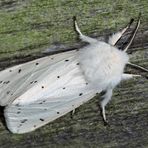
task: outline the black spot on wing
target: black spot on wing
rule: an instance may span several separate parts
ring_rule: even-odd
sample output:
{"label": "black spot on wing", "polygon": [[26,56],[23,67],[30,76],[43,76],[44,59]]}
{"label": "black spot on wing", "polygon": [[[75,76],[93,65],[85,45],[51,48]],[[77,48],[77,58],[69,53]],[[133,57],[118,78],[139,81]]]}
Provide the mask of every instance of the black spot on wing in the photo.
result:
{"label": "black spot on wing", "polygon": [[60,112],[57,112],[57,114],[60,114]]}
{"label": "black spot on wing", "polygon": [[66,89],[64,86],[63,89]]}
{"label": "black spot on wing", "polygon": [[31,81],[30,84],[37,83],[39,81]]}
{"label": "black spot on wing", "polygon": [[79,65],[79,63],[75,64],[78,65]]}
{"label": "black spot on wing", "polygon": [[7,91],[6,94],[10,94],[10,91]]}
{"label": "black spot on wing", "polygon": [[4,81],[0,81],[0,85],[2,82]]}
{"label": "black spot on wing", "polygon": [[10,83],[10,81],[7,81],[6,84]]}
{"label": "black spot on wing", "polygon": [[9,81],[4,81],[3,84],[7,84],[11,82]]}
{"label": "black spot on wing", "polygon": [[[14,105],[18,107],[19,105],[20,104],[16,104]],[[22,110],[20,108],[17,110]],[[13,95],[13,94],[12,93],[12,95]]]}
{"label": "black spot on wing", "polygon": [[46,102],[46,100],[43,100],[43,101],[38,104],[42,104]]}
{"label": "black spot on wing", "polygon": [[40,87],[43,89],[44,89],[44,86]]}
{"label": "black spot on wing", "polygon": [[38,61],[35,65],[39,65]]}
{"label": "black spot on wing", "polygon": [[28,119],[25,119],[21,120],[21,123],[25,123],[27,120]]}
{"label": "black spot on wing", "polygon": [[20,69],[19,68],[18,73],[21,73],[22,70]]}
{"label": "black spot on wing", "polygon": [[38,120],[43,121],[45,120],[41,118]]}
{"label": "black spot on wing", "polygon": [[12,71],[10,68],[9,72],[13,72]]}
{"label": "black spot on wing", "polygon": [[57,78],[60,78],[60,76],[57,76]]}
{"label": "black spot on wing", "polygon": [[22,124],[19,124],[18,128],[22,126]]}
{"label": "black spot on wing", "polygon": [[82,96],[83,94],[84,93],[80,93],[79,96]]}
{"label": "black spot on wing", "polygon": [[68,62],[70,60],[66,59],[65,62]]}

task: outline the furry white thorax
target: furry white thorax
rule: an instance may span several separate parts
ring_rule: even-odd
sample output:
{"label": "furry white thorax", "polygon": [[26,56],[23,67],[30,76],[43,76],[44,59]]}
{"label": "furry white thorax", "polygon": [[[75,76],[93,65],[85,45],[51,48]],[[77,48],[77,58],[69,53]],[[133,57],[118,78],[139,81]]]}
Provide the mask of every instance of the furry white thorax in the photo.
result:
{"label": "furry white thorax", "polygon": [[125,66],[128,61],[129,57],[128,56],[125,52],[118,49],[114,47],[107,43],[98,41],[98,42],[89,45],[79,50],[78,55],[80,66],[82,70],[86,80],[89,84],[96,89],[100,89],[105,90],[108,88],[113,88],[121,81],[121,77],[123,73],[124,69]]}

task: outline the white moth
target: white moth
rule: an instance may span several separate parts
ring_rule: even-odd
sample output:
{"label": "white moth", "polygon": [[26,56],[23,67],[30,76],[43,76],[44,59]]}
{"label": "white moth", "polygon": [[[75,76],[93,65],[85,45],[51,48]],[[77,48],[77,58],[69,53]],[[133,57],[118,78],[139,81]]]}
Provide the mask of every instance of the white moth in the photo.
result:
{"label": "white moth", "polygon": [[[8,129],[13,133],[24,133],[32,131],[62,116],[78,107],[92,98],[99,92],[106,91],[104,98],[100,105],[101,105],[103,118],[105,122],[107,122],[105,114],[105,107],[111,98],[112,92],[115,87],[121,80],[125,80],[134,77],[138,77],[141,75],[127,74],[124,73],[124,68],[127,63],[133,66],[137,67],[137,66],[128,62],[129,58],[126,52],[132,41],[136,33],[140,23],[140,19],[139,19],[132,35],[127,45],[123,50],[120,50],[115,47],[116,44],[121,37],[124,32],[128,29],[131,23],[126,26],[123,30],[112,35],[109,39],[108,43],[103,42],[89,37],[82,34],[77,24],[75,16],[74,21],[75,30],[81,39],[90,44],[78,50],[68,51],[61,53],[45,57],[12,67],[7,69],[0,72],[0,105],[5,106],[4,113],[5,118]],[[138,66],[141,69],[148,71],[148,70],[142,67]]]}

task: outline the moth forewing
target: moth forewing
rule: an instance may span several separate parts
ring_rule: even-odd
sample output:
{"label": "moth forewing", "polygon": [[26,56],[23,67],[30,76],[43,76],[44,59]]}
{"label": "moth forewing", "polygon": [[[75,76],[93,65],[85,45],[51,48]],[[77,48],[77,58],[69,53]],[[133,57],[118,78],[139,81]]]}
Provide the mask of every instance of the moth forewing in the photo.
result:
{"label": "moth forewing", "polygon": [[69,58],[74,55],[73,52],[75,51],[68,51],[70,52],[66,52],[63,56],[63,53],[55,55],[57,56],[55,57],[54,55],[47,57],[41,58],[33,61],[18,65],[18,66],[11,67],[5,70],[0,72],[0,80],[1,78],[0,89],[1,96],[0,99],[0,105],[4,106],[9,104],[13,102],[13,100],[14,100],[29,90],[33,87],[38,84],[38,82],[42,80],[44,77],[44,76],[48,74],[48,70],[50,71],[55,66],[53,66],[54,64],[60,62],[58,61],[63,61],[63,64],[65,59]]}
{"label": "moth forewing", "polygon": [[[27,105],[21,105],[17,106],[12,104],[12,105],[7,107],[5,110],[5,116],[9,130],[14,133],[24,133],[32,131],[48,123],[49,122],[54,120],[60,117],[78,107],[89,100],[91,98],[95,95],[95,92],[92,90],[86,90],[88,91],[83,90],[83,91],[79,89],[79,95],[78,93],[76,96],[76,93],[72,94],[69,96],[57,98],[52,99],[48,98],[36,101]],[[80,93],[80,92],[82,92],[84,93]]]}

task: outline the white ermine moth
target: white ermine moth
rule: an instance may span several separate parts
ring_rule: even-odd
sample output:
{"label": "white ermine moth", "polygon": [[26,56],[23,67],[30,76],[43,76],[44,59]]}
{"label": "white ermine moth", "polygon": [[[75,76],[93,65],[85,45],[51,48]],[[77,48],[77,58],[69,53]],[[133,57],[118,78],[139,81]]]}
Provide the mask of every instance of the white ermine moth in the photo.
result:
{"label": "white ermine moth", "polygon": [[78,50],[68,51],[48,56],[41,58],[22,64],[8,68],[0,72],[0,105],[5,107],[4,110],[4,115],[8,129],[13,133],[24,133],[32,131],[62,116],[78,107],[92,98],[98,93],[105,91],[104,99],[102,100],[100,104],[104,121],[104,122],[108,122],[105,115],[105,107],[110,100],[112,95],[113,90],[120,81],[128,79],[135,77],[140,77],[141,75],[130,74],[124,73],[124,69],[127,64],[133,67],[133,66],[145,71],[148,72],[148,70],[140,66],[130,63],[128,54],[126,52],[133,40],[140,24],[140,17],[139,17],[136,25],[126,45],[124,45],[122,49],[119,50],[116,46],[118,41],[130,26],[133,21],[133,18],[130,22],[124,29],[110,36],[108,42],[99,41],[96,39],[86,36],[82,34],[79,28],[75,16],[74,18],[74,28],[76,32],[81,40],[88,43],[85,47],[83,47]]}

